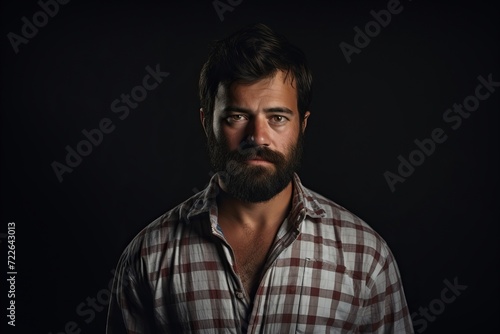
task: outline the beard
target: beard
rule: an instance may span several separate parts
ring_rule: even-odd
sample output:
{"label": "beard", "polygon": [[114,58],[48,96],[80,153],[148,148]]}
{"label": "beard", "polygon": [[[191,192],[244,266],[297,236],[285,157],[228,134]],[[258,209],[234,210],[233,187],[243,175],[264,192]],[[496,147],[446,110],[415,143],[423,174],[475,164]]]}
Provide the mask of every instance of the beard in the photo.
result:
{"label": "beard", "polygon": [[[236,150],[230,151],[224,138],[218,143],[212,130],[210,128],[208,135],[208,149],[211,163],[214,170],[219,173],[220,180],[222,181],[228,194],[242,201],[254,203],[268,201],[279,193],[292,181],[294,174],[299,169],[303,148],[303,134],[300,130],[296,144],[290,147],[287,156],[279,152],[274,151],[264,146],[259,146],[251,142],[245,142]],[[266,166],[253,165],[249,165],[246,160],[260,158],[273,164]]]}

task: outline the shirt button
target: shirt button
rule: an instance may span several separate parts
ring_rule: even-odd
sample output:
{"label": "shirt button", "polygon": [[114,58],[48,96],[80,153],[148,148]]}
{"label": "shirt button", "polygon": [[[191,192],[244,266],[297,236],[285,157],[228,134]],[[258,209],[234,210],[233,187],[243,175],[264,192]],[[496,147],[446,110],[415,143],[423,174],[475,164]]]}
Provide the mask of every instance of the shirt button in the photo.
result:
{"label": "shirt button", "polygon": [[305,218],[305,214],[302,212],[298,215],[297,219],[297,223],[301,222]]}
{"label": "shirt button", "polygon": [[244,295],[243,292],[239,291],[237,291],[236,294],[237,298],[240,299],[244,299]]}

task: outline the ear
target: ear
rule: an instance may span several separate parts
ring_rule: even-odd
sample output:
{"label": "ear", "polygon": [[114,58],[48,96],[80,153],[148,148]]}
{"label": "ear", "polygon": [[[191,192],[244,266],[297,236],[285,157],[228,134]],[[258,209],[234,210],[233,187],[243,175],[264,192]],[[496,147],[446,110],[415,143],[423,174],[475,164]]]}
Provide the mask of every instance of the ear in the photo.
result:
{"label": "ear", "polygon": [[304,133],[307,126],[307,122],[309,117],[311,113],[308,111],[306,111],[303,118],[301,126],[301,131]]}
{"label": "ear", "polygon": [[206,116],[204,111],[203,108],[201,108],[199,109],[200,113],[200,120],[202,124],[205,133],[208,137],[208,134],[206,126]]}

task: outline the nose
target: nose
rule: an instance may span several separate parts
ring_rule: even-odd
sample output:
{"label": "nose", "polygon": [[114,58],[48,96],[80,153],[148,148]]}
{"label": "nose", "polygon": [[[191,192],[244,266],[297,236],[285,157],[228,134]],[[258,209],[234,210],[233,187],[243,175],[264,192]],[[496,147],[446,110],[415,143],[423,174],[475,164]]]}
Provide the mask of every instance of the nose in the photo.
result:
{"label": "nose", "polygon": [[247,140],[256,145],[257,146],[269,146],[270,142],[269,129],[269,125],[265,117],[255,117],[248,123],[247,132]]}

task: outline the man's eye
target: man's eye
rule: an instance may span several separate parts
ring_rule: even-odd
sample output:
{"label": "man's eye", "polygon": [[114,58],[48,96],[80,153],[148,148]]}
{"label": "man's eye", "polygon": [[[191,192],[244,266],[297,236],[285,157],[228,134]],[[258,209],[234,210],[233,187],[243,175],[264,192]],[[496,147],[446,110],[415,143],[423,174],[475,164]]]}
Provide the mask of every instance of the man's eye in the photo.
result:
{"label": "man's eye", "polygon": [[278,124],[285,123],[288,119],[284,116],[279,115],[275,115],[271,117],[271,121],[276,124]]}
{"label": "man's eye", "polygon": [[243,121],[245,120],[245,116],[240,114],[236,114],[234,115],[228,116],[226,119],[227,122],[232,123]]}

